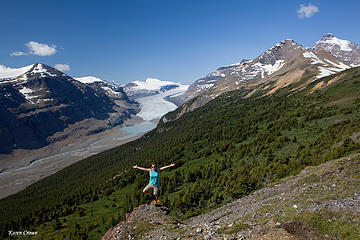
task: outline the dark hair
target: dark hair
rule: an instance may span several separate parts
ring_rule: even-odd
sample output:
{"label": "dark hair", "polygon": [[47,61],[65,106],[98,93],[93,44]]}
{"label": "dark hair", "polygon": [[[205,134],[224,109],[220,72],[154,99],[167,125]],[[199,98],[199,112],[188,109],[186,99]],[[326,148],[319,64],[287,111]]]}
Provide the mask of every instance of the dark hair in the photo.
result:
{"label": "dark hair", "polygon": [[151,167],[152,169],[153,167],[154,165],[155,170],[158,170],[157,164],[153,163]]}

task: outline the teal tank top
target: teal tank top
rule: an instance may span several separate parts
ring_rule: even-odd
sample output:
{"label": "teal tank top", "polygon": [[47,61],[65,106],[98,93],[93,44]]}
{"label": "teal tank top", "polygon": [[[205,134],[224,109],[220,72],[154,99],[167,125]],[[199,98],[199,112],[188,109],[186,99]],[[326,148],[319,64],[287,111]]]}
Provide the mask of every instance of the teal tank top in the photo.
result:
{"label": "teal tank top", "polygon": [[159,172],[157,171],[155,171],[151,169],[150,174],[150,181],[149,183],[153,186],[159,186]]}

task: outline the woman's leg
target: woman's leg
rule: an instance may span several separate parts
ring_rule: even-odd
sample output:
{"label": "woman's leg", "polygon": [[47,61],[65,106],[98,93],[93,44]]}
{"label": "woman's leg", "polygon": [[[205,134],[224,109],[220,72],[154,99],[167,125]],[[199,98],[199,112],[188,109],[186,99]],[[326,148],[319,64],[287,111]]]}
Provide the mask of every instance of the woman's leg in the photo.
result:
{"label": "woman's leg", "polygon": [[157,186],[155,187],[154,188],[153,192],[155,199],[155,201],[158,201],[159,191],[159,187]]}
{"label": "woman's leg", "polygon": [[152,186],[149,184],[143,189],[143,193],[147,195],[151,195],[150,191],[151,191]]}

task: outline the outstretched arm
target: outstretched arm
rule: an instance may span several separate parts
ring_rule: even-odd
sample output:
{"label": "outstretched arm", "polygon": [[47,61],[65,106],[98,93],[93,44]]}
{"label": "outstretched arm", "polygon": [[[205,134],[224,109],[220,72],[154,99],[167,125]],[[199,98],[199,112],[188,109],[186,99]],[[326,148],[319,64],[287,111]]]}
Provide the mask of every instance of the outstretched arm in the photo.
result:
{"label": "outstretched arm", "polygon": [[136,165],[132,167],[135,169],[137,169],[145,171],[150,171],[150,169],[148,168],[139,167]]}
{"label": "outstretched arm", "polygon": [[160,168],[160,171],[164,170],[171,167],[174,167],[176,165],[173,163],[167,166],[164,166]]}

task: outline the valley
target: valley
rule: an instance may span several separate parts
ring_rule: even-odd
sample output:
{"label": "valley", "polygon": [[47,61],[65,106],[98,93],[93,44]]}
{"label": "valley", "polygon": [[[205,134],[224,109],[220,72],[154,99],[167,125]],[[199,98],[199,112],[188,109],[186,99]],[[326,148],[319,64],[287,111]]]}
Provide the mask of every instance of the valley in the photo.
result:
{"label": "valley", "polygon": [[[55,133],[47,138],[50,144],[40,148],[34,149],[22,149],[14,148],[11,154],[0,154],[0,199],[25,189],[28,186],[74,163],[93,155],[136,139],[140,137],[145,133],[155,128],[160,118],[168,112],[174,110],[178,107],[168,100],[171,96],[185,92],[187,89],[187,85],[174,86],[172,82],[164,82],[157,79],[155,86],[150,82],[150,86],[155,92],[149,93],[143,97],[138,94],[138,98],[134,98],[134,102],[127,100],[124,93],[115,86],[101,79],[93,77],[85,77],[75,79],[97,90],[104,90],[115,103],[119,106],[114,108],[114,112],[109,113],[109,117],[103,120],[100,119],[90,118],[71,124],[61,131]],[[134,110],[124,121],[124,108],[134,107],[135,103],[140,105],[136,115]],[[32,66],[28,66],[25,70],[21,69],[15,71],[31,70]],[[166,88],[170,83],[172,87],[168,91]],[[160,92],[155,91],[159,88],[165,88]],[[141,88],[136,90],[141,92]]]}
{"label": "valley", "polygon": [[[65,99],[70,109],[52,117],[68,127],[47,138],[55,140],[47,148],[35,153],[32,160],[30,152],[15,152],[28,156],[18,160],[16,167],[8,165],[9,161],[4,161],[0,175],[4,184],[3,191],[33,183],[21,191],[0,200],[0,219],[2,236],[6,236],[8,228],[15,226],[39,230],[41,238],[99,239],[108,229],[127,218],[132,209],[150,201],[141,191],[148,181],[147,174],[133,170],[132,165],[150,166],[153,162],[162,166],[173,162],[177,166],[161,174],[161,200],[168,209],[170,222],[189,223],[190,227],[182,230],[185,238],[192,234],[200,236],[203,231],[206,239],[211,239],[211,234],[221,237],[255,226],[251,231],[257,232],[256,217],[237,222],[243,216],[225,212],[228,217],[222,218],[223,209],[217,217],[223,221],[223,226],[209,226],[213,221],[208,212],[235,201],[234,211],[239,209],[238,202],[249,197],[253,203],[260,202],[261,195],[250,195],[284,180],[290,183],[292,178],[307,169],[328,163],[335,159],[351,159],[356,163],[360,146],[359,103],[359,86],[360,69],[357,64],[359,46],[326,33],[312,48],[305,48],[291,39],[283,40],[253,59],[220,68],[200,79],[190,86],[148,78],[144,82],[138,81],[119,87],[95,78],[79,78],[75,80],[40,64],[33,65],[28,73],[14,79],[18,82],[3,89],[5,98],[11,95],[13,100],[19,97],[19,108],[7,108],[21,117],[37,118],[38,109],[33,110],[33,104],[42,103],[47,95],[34,94],[43,88],[28,90],[37,86],[38,81],[46,85],[55,80],[73,89],[72,102]],[[135,230],[133,238],[141,237],[151,229]],[[13,131],[10,119],[5,119],[5,133]],[[88,101],[85,108],[81,108],[81,96]],[[55,102],[62,109],[64,99],[59,98]],[[278,219],[279,224],[288,224],[288,219]],[[285,199],[292,203],[297,196],[293,195]],[[81,115],[76,115],[71,109],[81,109]],[[337,195],[329,200],[340,201],[342,196]],[[283,230],[289,232],[291,238],[294,234],[284,225]],[[14,130],[14,136],[21,140],[19,132]],[[7,147],[18,148],[17,141]],[[319,237],[331,233],[318,231]],[[25,122],[26,126],[39,126],[32,123]],[[302,205],[305,199],[292,205]],[[253,211],[258,212],[264,206],[260,206]],[[162,231],[155,226],[149,226],[157,231]],[[45,178],[44,171],[52,174]],[[195,225],[201,230],[193,232]],[[23,95],[15,95],[16,90]],[[19,111],[24,108],[26,113]]]}
{"label": "valley", "polygon": [[154,123],[145,122],[123,127],[118,126],[100,133],[82,137],[81,142],[71,137],[63,141],[59,141],[37,150],[16,150],[10,155],[1,155],[0,190],[0,199],[13,194],[38,181],[78,161],[98,153],[125,143],[136,139],[142,136],[142,135],[156,126]]}

